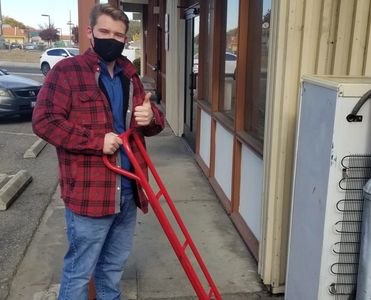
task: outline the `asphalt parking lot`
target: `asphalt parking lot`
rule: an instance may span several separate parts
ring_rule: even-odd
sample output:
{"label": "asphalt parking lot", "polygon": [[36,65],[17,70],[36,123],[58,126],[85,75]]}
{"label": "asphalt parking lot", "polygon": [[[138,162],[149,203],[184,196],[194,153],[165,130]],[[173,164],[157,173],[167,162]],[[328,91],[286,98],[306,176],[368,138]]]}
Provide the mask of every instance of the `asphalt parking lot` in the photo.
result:
{"label": "asphalt parking lot", "polygon": [[[0,173],[11,175],[15,174],[21,170],[27,170],[32,176],[33,180],[7,210],[0,212],[0,300],[6,299],[10,282],[30,242],[35,231],[57,185],[58,172],[56,156],[54,147],[47,145],[36,159],[23,159],[24,152],[39,138],[32,133],[31,116],[22,117],[16,116],[11,117],[0,118]],[[37,70],[33,69],[29,76],[33,76]],[[41,82],[44,77],[38,77]],[[24,77],[32,78],[25,74]]]}

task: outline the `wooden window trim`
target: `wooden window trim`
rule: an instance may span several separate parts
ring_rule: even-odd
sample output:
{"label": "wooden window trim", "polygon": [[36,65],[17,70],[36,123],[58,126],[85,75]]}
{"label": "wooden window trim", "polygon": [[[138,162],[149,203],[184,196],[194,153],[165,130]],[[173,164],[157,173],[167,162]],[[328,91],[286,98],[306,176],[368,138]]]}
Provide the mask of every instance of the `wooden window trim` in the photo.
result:
{"label": "wooden window trim", "polygon": [[207,43],[207,24],[205,20],[207,19],[207,5],[206,1],[200,1],[200,10],[199,19],[200,23],[199,28],[199,44],[198,73],[197,79],[198,93],[198,97],[204,99],[206,94],[205,91],[205,82],[204,77],[206,74],[205,69],[205,65],[204,63],[200,64],[201,60],[203,62],[205,57],[207,54],[205,50],[205,46]]}
{"label": "wooden window trim", "polygon": [[209,180],[210,183],[219,199],[227,213],[230,214],[231,212],[231,202],[225,194],[219,183],[217,181],[215,177],[210,177]]}
{"label": "wooden window trim", "polygon": [[245,131],[243,130],[239,130],[241,131],[237,131],[236,136],[239,141],[244,144],[249,148],[256,154],[261,158],[263,159],[263,146],[264,146],[263,142],[257,139],[249,134]]}
{"label": "wooden window trim", "polygon": [[221,96],[224,92],[224,79],[222,76],[222,64],[221,60],[222,54],[226,51],[219,46],[223,44],[223,34],[222,30],[225,26],[222,25],[225,23],[223,16],[225,14],[225,10],[223,7],[223,1],[215,1],[214,13],[213,32],[214,41],[213,42],[213,48],[212,67],[212,71],[211,97],[212,101],[211,104],[212,112],[219,112],[219,104],[221,101]]}
{"label": "wooden window trim", "polygon": [[206,177],[209,177],[210,173],[210,169],[209,168],[203,160],[201,156],[200,155],[196,153],[194,156],[195,159],[201,169]]}
{"label": "wooden window trim", "polygon": [[234,224],[237,228],[245,243],[250,250],[254,257],[256,261],[259,261],[259,242],[255,237],[253,233],[242,217],[238,212],[232,212],[230,216]]}
{"label": "wooden window trim", "polygon": [[232,204],[231,211],[234,212],[238,212],[239,210],[240,201],[240,197],[241,169],[241,159],[242,145],[240,141],[238,140],[236,136],[234,136],[233,141],[233,161],[232,182],[232,192],[231,196]]}
{"label": "wooden window trim", "polygon": [[[219,83],[219,91],[217,105],[217,109],[216,111],[224,114],[223,108],[224,106],[225,98],[224,94],[225,90],[225,62],[226,42],[226,38],[227,16],[227,1],[216,1],[219,11],[219,18],[215,21],[219,26],[220,31],[219,32],[219,43],[215,45],[218,47],[218,55],[216,55],[218,61]],[[223,45],[223,47],[220,46]]]}
{"label": "wooden window trim", "polygon": [[[263,158],[263,150],[264,142],[251,135],[245,128],[245,120],[250,117],[246,112],[249,105],[251,108],[251,102],[249,102],[250,97],[247,92],[253,88],[254,77],[252,73],[247,71],[252,69],[254,61],[254,53],[251,53],[248,46],[250,37],[248,35],[249,31],[248,31],[238,35],[237,73],[236,82],[236,103],[235,107],[239,108],[235,113],[234,127],[235,135],[239,141],[250,149],[261,158]],[[240,1],[239,22],[239,28],[248,28],[249,24],[249,17],[251,6],[249,1]],[[250,83],[249,86],[245,83]]]}
{"label": "wooden window trim", "polygon": [[248,34],[244,45],[246,48],[246,55],[247,59],[246,64],[246,70],[250,70],[246,74],[244,82],[246,87],[244,98],[245,103],[244,110],[245,116],[244,120],[248,122],[243,125],[242,129],[246,132],[246,138],[244,138],[252,148],[254,150],[262,155],[263,151],[263,145],[264,141],[259,141],[258,137],[253,136],[256,129],[254,125],[257,121],[255,118],[253,107],[256,107],[253,100],[260,97],[259,92],[255,87],[260,86],[261,66],[261,62],[257,63],[261,58],[261,44],[260,39],[262,34],[259,26],[260,31],[252,30],[251,23],[258,24],[257,18],[261,18],[261,15],[254,14],[259,8],[262,12],[262,3],[258,1],[247,1],[250,3],[246,4],[246,26]]}
{"label": "wooden window trim", "polygon": [[234,135],[234,133],[233,120],[227,116],[222,112],[216,112],[214,113],[213,114],[213,118],[217,121],[228,131],[233,135]]}
{"label": "wooden window trim", "polygon": [[[239,33],[238,38],[237,60],[236,81],[236,101],[235,105],[236,109],[235,114],[234,127],[236,131],[241,130],[244,128],[245,113],[247,88],[246,86],[247,68],[248,38],[245,30],[244,32]],[[249,1],[240,1],[239,22],[239,28],[248,28]]]}
{"label": "wooden window trim", "polygon": [[211,103],[209,101],[202,99],[198,99],[197,102],[198,106],[204,111],[208,113],[210,116],[212,113]]}

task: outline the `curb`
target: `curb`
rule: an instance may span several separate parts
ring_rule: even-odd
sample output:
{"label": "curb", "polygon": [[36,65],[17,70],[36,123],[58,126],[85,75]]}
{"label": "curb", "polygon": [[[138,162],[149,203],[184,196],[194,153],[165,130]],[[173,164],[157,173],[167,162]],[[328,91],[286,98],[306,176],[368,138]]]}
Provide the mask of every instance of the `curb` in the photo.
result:
{"label": "curb", "polygon": [[25,188],[32,180],[32,176],[25,170],[21,170],[16,174],[12,176],[8,176],[9,180],[7,182],[0,190],[0,211],[3,211],[7,209],[16,198]]}
{"label": "curb", "polygon": [[11,177],[5,174],[0,174],[0,189],[9,181]]}
{"label": "curb", "polygon": [[36,158],[38,155],[43,149],[47,144],[47,142],[40,138],[28,149],[27,149],[23,156],[23,158],[27,159],[32,158]]}

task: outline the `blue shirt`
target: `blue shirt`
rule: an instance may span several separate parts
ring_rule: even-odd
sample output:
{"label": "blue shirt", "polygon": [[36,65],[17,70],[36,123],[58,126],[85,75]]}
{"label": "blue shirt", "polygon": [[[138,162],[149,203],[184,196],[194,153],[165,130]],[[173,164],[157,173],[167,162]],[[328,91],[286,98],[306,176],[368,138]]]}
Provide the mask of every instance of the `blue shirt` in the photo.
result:
{"label": "blue shirt", "polygon": [[[114,70],[114,74],[113,79],[110,75],[108,71],[107,66],[104,62],[100,62],[101,72],[100,77],[107,92],[111,106],[113,116],[114,128],[116,133],[119,134],[123,133],[126,129],[125,127],[126,112],[123,111],[124,105],[124,100],[126,103],[129,99],[124,99],[121,80],[120,78],[122,69],[119,65],[115,64]],[[133,186],[132,180],[122,175],[121,179],[122,193],[125,195],[133,192]],[[122,146],[120,147],[121,167],[127,170],[131,171],[132,167],[130,162]]]}

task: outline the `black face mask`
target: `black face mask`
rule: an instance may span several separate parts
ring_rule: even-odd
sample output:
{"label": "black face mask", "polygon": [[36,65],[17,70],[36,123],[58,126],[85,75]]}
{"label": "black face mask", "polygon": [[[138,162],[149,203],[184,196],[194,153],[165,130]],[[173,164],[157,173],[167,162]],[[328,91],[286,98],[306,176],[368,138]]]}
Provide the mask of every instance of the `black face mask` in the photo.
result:
{"label": "black face mask", "polygon": [[98,55],[105,61],[107,62],[111,62],[115,60],[120,57],[125,45],[125,43],[120,42],[115,39],[104,39],[98,38],[93,35],[94,41],[94,46],[93,48]]}

